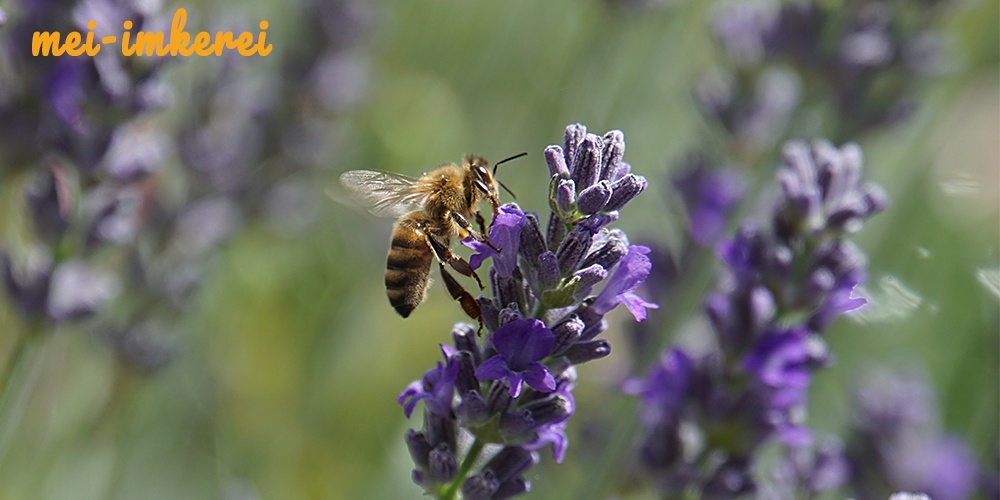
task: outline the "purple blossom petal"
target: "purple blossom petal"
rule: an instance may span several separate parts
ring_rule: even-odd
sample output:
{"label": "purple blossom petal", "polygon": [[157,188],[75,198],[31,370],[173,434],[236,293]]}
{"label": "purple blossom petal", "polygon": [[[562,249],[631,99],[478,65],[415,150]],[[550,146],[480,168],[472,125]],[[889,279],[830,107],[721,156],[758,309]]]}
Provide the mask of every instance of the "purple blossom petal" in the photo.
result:
{"label": "purple blossom petal", "polygon": [[413,381],[397,398],[397,403],[403,406],[405,415],[409,420],[418,401],[428,396],[421,392],[422,385],[420,381]]}
{"label": "purple blossom petal", "polygon": [[508,375],[510,372],[504,359],[499,355],[495,355],[480,364],[475,373],[476,377],[481,380],[495,380],[500,379]]}
{"label": "purple blossom petal", "polygon": [[811,352],[807,344],[806,332],[802,328],[783,332],[777,332],[766,334],[758,340],[753,352],[745,359],[744,366],[750,372],[756,375],[759,380],[769,387],[778,388],[791,387],[798,388],[807,387],[811,379],[810,371],[806,365],[811,359]]}
{"label": "purple blossom petal", "polygon": [[639,322],[645,319],[645,308],[652,308],[657,305],[640,298],[633,293],[648,277],[652,266],[650,260],[647,255],[651,250],[644,246],[630,245],[627,254],[618,264],[603,290],[599,293],[591,307],[596,314],[601,315],[605,314],[621,303],[627,301],[626,305]]}
{"label": "purple blossom petal", "polygon": [[510,387],[509,395],[513,398],[517,398],[520,394],[523,384],[523,378],[521,374],[513,372],[508,372],[507,377]]}
{"label": "purple blossom petal", "polygon": [[568,445],[568,439],[565,434],[566,425],[565,421],[550,425],[544,426],[537,430],[537,439],[523,446],[527,449],[533,451],[539,449],[550,443],[552,444],[552,451],[554,460],[558,463],[562,463],[565,457],[566,449]]}
{"label": "purple blossom petal", "polygon": [[555,379],[545,366],[539,363],[533,363],[524,373],[524,380],[529,386],[538,391],[543,392],[552,392],[556,387]]}
{"label": "purple blossom petal", "polygon": [[498,354],[483,362],[477,369],[475,375],[481,380],[494,380],[505,378],[509,381],[511,397],[516,397],[520,394],[522,382],[527,382],[530,387],[542,392],[550,392],[555,389],[554,379],[546,367],[536,362],[551,354],[554,347],[554,334],[538,319],[521,319],[511,321],[502,326],[492,335],[491,341]]}
{"label": "purple blossom petal", "polygon": [[510,322],[499,329],[492,335],[492,341],[500,356],[504,358],[511,370],[520,372],[528,369],[530,365],[542,359],[551,354],[554,344],[554,334],[538,319],[524,319]]}
{"label": "purple blossom petal", "polygon": [[469,262],[473,270],[478,269],[486,259],[492,257],[494,266],[499,274],[504,277],[511,276],[517,264],[517,251],[520,244],[521,231],[527,222],[526,216],[513,204],[509,204],[500,207],[489,230],[489,238],[491,243],[502,251],[498,253],[483,242],[476,241],[469,238],[464,239],[462,243],[478,252],[470,257]]}
{"label": "purple blossom petal", "polygon": [[678,348],[673,348],[663,354],[659,362],[651,367],[646,377],[642,379],[630,379],[623,382],[622,390],[628,394],[641,396],[643,401],[642,417],[647,426],[653,426],[665,420],[674,420],[678,414],[688,392],[688,388],[694,374],[694,361],[682,350]]}
{"label": "purple blossom petal", "polygon": [[793,448],[800,448],[808,446],[813,442],[813,432],[809,428],[785,422],[777,427],[777,436],[780,441],[786,445]]}
{"label": "purple blossom petal", "polygon": [[692,160],[686,170],[673,180],[673,185],[683,198],[688,214],[688,232],[696,243],[703,246],[710,246],[718,240],[724,230],[726,221],[732,209],[741,200],[743,187],[741,178],[735,170],[727,168],[712,168],[700,160]]}
{"label": "purple blossom petal", "polygon": [[77,131],[82,133],[88,130],[89,124],[84,108],[85,94],[83,80],[84,66],[79,60],[68,58],[61,61],[52,72],[48,82],[46,90],[50,101],[57,114],[65,124]]}
{"label": "purple blossom petal", "polygon": [[436,367],[427,371],[422,379],[411,383],[397,398],[397,402],[404,407],[404,413],[409,419],[418,401],[424,401],[427,408],[431,413],[444,416],[450,414],[456,379],[458,374],[458,367],[457,357],[451,355],[456,354],[455,348],[441,344],[441,349],[445,357],[445,363],[438,362]]}
{"label": "purple blossom petal", "polygon": [[627,293],[622,295],[622,302],[626,305],[627,309],[631,312],[637,322],[640,322],[646,319],[647,315],[647,309],[658,309],[659,305],[646,300],[633,293]]}
{"label": "purple blossom petal", "polygon": [[954,437],[940,436],[915,445],[899,454],[893,465],[894,473],[904,487],[926,492],[935,500],[957,500],[970,498],[976,487],[979,468],[975,459],[962,440]]}

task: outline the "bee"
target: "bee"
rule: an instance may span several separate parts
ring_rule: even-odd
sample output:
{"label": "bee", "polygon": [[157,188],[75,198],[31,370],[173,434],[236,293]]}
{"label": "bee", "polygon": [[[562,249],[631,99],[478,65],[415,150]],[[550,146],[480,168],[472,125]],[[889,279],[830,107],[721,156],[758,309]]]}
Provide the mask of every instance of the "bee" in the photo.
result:
{"label": "bee", "polygon": [[[405,319],[423,301],[430,283],[429,277],[432,261],[437,260],[444,283],[450,296],[458,302],[467,315],[481,323],[480,309],[474,298],[445,268],[446,264],[462,275],[474,278],[482,290],[483,283],[468,262],[452,252],[450,244],[453,238],[471,237],[500,252],[488,239],[484,218],[478,207],[484,200],[490,203],[494,216],[500,206],[498,184],[515,198],[514,194],[494,177],[498,165],[528,154],[522,153],[496,163],[491,169],[487,160],[475,155],[465,155],[461,165],[445,164],[417,178],[383,171],[355,170],[343,173],[339,179],[353,199],[375,216],[397,218],[392,233],[385,274],[386,294],[393,309]],[[471,219],[477,223],[478,230],[472,226]]]}

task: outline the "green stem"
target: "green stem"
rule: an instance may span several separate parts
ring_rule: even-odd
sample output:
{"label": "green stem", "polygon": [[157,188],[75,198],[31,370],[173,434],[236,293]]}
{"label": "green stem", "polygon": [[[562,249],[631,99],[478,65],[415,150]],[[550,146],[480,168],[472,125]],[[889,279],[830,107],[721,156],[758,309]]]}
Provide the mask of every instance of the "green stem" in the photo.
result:
{"label": "green stem", "polygon": [[441,498],[443,500],[450,500],[454,499],[461,485],[464,481],[469,472],[477,460],[485,444],[477,439],[474,440],[460,466],[455,478],[444,494]]}
{"label": "green stem", "polygon": [[22,372],[30,357],[31,348],[36,344],[35,340],[40,337],[40,323],[32,322],[16,337],[7,360],[0,372],[0,464],[2,464],[14,430],[17,426],[20,411],[18,407],[23,403],[23,397],[19,403],[15,388],[19,378],[18,374]]}
{"label": "green stem", "polygon": [[0,373],[0,409],[4,406],[11,388],[14,374],[23,363],[29,342],[29,334],[26,332],[17,335],[16,337],[9,356]]}

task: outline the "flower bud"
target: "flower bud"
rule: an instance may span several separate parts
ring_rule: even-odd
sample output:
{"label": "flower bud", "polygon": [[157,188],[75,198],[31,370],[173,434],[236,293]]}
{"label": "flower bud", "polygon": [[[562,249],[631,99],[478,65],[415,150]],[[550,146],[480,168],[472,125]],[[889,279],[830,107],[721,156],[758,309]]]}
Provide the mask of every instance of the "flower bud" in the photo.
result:
{"label": "flower bud", "polygon": [[491,458],[484,467],[493,471],[497,479],[501,482],[505,482],[513,479],[520,475],[537,462],[539,458],[537,454],[520,447],[514,446],[507,446]]}
{"label": "flower bud", "polygon": [[564,153],[566,166],[574,166],[575,158],[582,143],[587,134],[587,128],[581,124],[574,124],[567,127],[564,136],[564,143],[566,147]]}
{"label": "flower bud", "polygon": [[562,148],[556,145],[549,145],[544,151],[545,158],[549,168],[549,176],[551,177],[557,175],[564,178],[569,178],[569,172]]}
{"label": "flower bud", "polygon": [[520,246],[520,251],[529,266],[534,267],[537,265],[539,255],[547,250],[545,244],[538,221],[537,214],[528,211],[526,214],[527,221],[521,231]]}
{"label": "flower bud", "polygon": [[418,467],[425,469],[429,466],[429,455],[433,447],[429,445],[423,433],[410,429],[407,433],[405,440],[412,459]]}
{"label": "flower bud", "polygon": [[543,290],[548,290],[557,286],[560,280],[560,275],[559,262],[555,254],[550,251],[546,251],[539,256],[538,263],[538,280]]}
{"label": "flower bud", "polygon": [[552,330],[555,339],[554,344],[553,354],[556,355],[560,354],[577,340],[580,336],[585,326],[582,320],[574,314],[570,318],[555,326]]}
{"label": "flower bud", "polygon": [[610,345],[604,340],[597,340],[574,344],[568,348],[564,354],[572,364],[576,365],[608,356],[611,351]]}
{"label": "flower bud", "polygon": [[600,174],[601,162],[601,150],[603,146],[602,139],[594,134],[587,134],[575,155],[571,170],[571,177],[575,183],[577,190],[582,190],[592,185],[597,181]]}
{"label": "flower bud", "polygon": [[462,486],[462,498],[465,500],[490,500],[500,487],[499,483],[491,471],[487,470],[481,473],[473,475],[466,479]]}
{"label": "flower bud", "polygon": [[613,178],[618,169],[624,154],[625,149],[624,134],[619,130],[613,130],[606,133],[603,138],[604,146],[602,154],[602,166],[599,179],[612,182],[616,179]]}
{"label": "flower bud", "polygon": [[456,475],[458,468],[458,464],[456,458],[452,452],[448,449],[447,445],[441,444],[433,449],[429,455],[429,464],[428,468],[432,479],[439,483],[443,483],[450,482]]}
{"label": "flower bud", "polygon": [[611,187],[612,193],[604,207],[604,211],[610,211],[619,210],[639,194],[647,187],[648,183],[644,177],[631,174],[627,174],[613,183]]}
{"label": "flower bud", "polygon": [[569,179],[560,179],[556,189],[556,205],[560,211],[567,214],[574,211],[576,203],[576,194],[574,181]]}
{"label": "flower bud", "polygon": [[603,208],[608,201],[612,193],[609,181],[603,180],[585,189],[581,192],[577,201],[578,210],[581,214],[590,215],[597,213]]}

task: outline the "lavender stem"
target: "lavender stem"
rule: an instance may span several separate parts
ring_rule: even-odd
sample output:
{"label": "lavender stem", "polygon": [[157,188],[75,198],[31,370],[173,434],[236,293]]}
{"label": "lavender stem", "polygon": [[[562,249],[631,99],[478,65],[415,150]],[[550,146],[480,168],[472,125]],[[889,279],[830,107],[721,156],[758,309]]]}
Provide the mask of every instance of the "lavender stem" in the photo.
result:
{"label": "lavender stem", "polygon": [[[41,336],[42,324],[37,321],[31,321],[28,326],[17,337],[11,353],[0,374],[0,418],[0,465],[6,456],[7,449],[18,423],[23,402],[15,400],[15,387],[18,379],[17,374],[24,373],[30,359],[30,354]],[[28,383],[23,383],[20,392],[25,393],[29,392]]]}
{"label": "lavender stem", "polygon": [[461,464],[456,476],[442,497],[439,497],[443,500],[453,500],[455,496],[484,448],[484,443],[478,439],[474,439]]}

